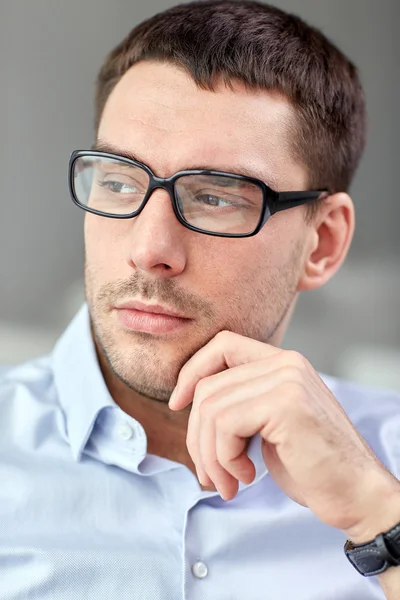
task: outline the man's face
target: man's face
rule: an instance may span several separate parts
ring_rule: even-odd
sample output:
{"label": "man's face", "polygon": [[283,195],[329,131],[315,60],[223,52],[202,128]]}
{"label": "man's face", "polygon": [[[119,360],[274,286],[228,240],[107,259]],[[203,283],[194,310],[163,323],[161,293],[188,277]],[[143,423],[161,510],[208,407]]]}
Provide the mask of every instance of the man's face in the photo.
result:
{"label": "man's face", "polygon": [[[303,251],[308,230],[304,217],[304,208],[291,209],[274,215],[256,236],[241,239],[214,237],[191,231],[177,221],[167,191],[157,189],[141,214],[133,219],[121,220],[106,218],[87,213],[85,219],[85,286],[97,348],[115,375],[137,393],[167,402],[180,370],[187,359],[221,330],[228,330],[266,342],[278,344],[283,332],[285,320],[293,307],[304,260]],[[98,131],[98,139],[122,152],[130,152],[151,168],[156,175],[166,177],[180,170],[203,167],[242,174],[250,172],[279,191],[306,189],[306,169],[292,160],[290,149],[290,124],[294,116],[289,103],[277,94],[264,91],[246,91],[242,84],[236,83],[233,90],[220,83],[215,92],[198,89],[190,77],[174,66],[151,62],[142,62],[131,68],[116,86],[107,102]],[[163,334],[135,332],[123,325],[114,306],[132,300],[167,306],[187,318],[180,327]]]}

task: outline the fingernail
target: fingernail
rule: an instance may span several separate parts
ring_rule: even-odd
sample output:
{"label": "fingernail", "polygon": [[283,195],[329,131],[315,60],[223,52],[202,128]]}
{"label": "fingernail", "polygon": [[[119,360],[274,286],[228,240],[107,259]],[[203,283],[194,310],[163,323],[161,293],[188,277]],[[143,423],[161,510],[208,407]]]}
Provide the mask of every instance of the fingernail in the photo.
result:
{"label": "fingernail", "polygon": [[201,477],[200,476],[199,472],[196,466],[195,467],[197,476],[199,483],[203,486],[205,486],[205,484]]}
{"label": "fingernail", "polygon": [[217,486],[216,487],[216,488],[219,494],[223,500],[226,500],[223,494]]}

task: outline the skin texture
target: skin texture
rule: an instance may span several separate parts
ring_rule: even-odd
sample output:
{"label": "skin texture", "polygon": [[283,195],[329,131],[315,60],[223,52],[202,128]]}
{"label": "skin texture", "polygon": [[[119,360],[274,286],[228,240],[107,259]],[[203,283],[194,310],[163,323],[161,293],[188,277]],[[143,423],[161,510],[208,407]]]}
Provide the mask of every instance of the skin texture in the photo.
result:
{"label": "skin texture", "polygon": [[[254,478],[254,466],[246,454],[249,439],[257,433],[261,435],[264,460],[270,473],[282,490],[295,501],[309,507],[320,520],[341,530],[357,545],[394,526],[400,518],[400,484],[379,461],[310,364],[300,355],[279,348],[299,293],[321,286],[333,276],[346,256],[354,229],[354,210],[350,197],[344,193],[329,196],[312,222],[306,222],[304,206],[277,213],[256,236],[245,239],[227,239],[203,235],[186,229],[176,220],[168,193],[156,189],[142,213],[134,219],[116,220],[85,214],[85,286],[99,362],[109,391],[120,408],[141,422],[147,434],[148,452],[183,463],[198,477],[203,489],[217,489],[225,500],[236,496],[239,480],[249,484]],[[118,83],[107,102],[99,129],[99,139],[118,153],[130,152],[153,169],[154,174],[166,177],[181,169],[208,168],[255,175],[279,191],[307,189],[307,170],[293,160],[290,148],[294,115],[290,104],[276,92],[248,91],[238,82],[230,90],[220,83],[214,92],[199,90],[185,73],[171,65],[148,62],[135,65]],[[129,300],[165,305],[190,319],[180,331],[166,335],[135,333],[121,326],[113,306]],[[400,597],[400,577],[397,569],[390,569],[379,578],[388,600]]]}
{"label": "skin texture", "polygon": [[[285,350],[224,330],[197,352],[183,367],[169,405],[176,412],[192,405],[188,427],[187,444],[202,483],[214,482],[222,498],[229,501],[237,494],[239,481],[249,485],[255,477],[254,465],[247,455],[246,440],[257,433],[261,436],[263,458],[270,475],[281,489],[296,502],[310,509],[318,519],[331,527],[341,529],[353,544],[363,544],[396,526],[400,519],[400,485],[395,476],[386,469],[351,422],[342,407],[307,360],[297,352]],[[378,577],[388,600],[398,599],[400,590],[400,569],[390,568]]]}
{"label": "skin texture", "polygon": [[[168,194],[163,190],[156,190],[141,214],[134,219],[118,220],[104,218],[87,213],[85,217],[85,277],[86,295],[92,319],[93,332],[104,377],[114,399],[125,412],[140,420],[147,433],[150,452],[180,461],[193,470],[185,441],[190,408],[180,413],[172,414],[167,404],[181,368],[193,354],[223,329],[278,346],[281,342],[300,290],[316,288],[329,279],[339,267],[346,254],[354,229],[353,206],[346,193],[330,196],[313,224],[306,224],[304,206],[275,214],[257,235],[246,239],[230,239],[207,236],[186,229],[175,218]],[[122,152],[129,151],[161,176],[168,176],[181,169],[203,167],[255,175],[279,191],[307,189],[307,170],[291,158],[290,146],[293,111],[288,101],[276,92],[247,91],[241,83],[235,83],[233,91],[219,83],[215,92],[199,90],[189,76],[175,66],[144,61],[132,67],[116,86],[107,102],[99,128],[98,139]],[[168,305],[193,320],[181,331],[165,337],[127,331],[118,322],[114,305],[127,299]]]}

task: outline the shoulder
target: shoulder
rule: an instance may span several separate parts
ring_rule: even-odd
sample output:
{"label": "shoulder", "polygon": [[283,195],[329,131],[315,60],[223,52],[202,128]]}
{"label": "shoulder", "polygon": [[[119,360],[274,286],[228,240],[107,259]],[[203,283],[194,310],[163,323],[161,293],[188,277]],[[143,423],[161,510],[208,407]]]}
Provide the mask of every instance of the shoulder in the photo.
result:
{"label": "shoulder", "polygon": [[10,384],[25,383],[31,383],[36,382],[39,380],[48,380],[51,376],[52,371],[51,366],[51,353],[16,365],[0,365],[0,391],[5,386]]}
{"label": "shoulder", "polygon": [[400,479],[400,392],[388,389],[372,387],[320,374],[327,387],[331,390],[337,400],[342,406],[351,421],[380,459],[396,477]]}
{"label": "shoulder", "polygon": [[319,374],[327,386],[347,411],[359,413],[361,408],[375,412],[376,409],[379,415],[383,415],[393,411],[397,413],[400,409],[400,391],[383,388],[373,387],[323,374]]}
{"label": "shoulder", "polygon": [[0,422],[3,427],[7,419],[7,415],[16,414],[16,410],[21,415],[26,414],[36,407],[37,408],[56,404],[56,396],[52,366],[52,358],[50,354],[26,362],[18,365],[9,366],[7,365],[0,365]]}

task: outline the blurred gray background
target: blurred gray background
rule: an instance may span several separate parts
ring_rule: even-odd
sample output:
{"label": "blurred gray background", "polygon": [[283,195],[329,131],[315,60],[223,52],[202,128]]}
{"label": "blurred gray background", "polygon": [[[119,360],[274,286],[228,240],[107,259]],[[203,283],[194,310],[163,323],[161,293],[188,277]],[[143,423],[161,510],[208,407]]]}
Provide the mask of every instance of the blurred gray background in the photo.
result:
{"label": "blurred gray background", "polygon": [[[72,149],[89,147],[93,143],[92,102],[95,76],[106,54],[141,20],[176,3],[169,0],[68,0],[0,0],[0,62],[1,82],[0,105],[1,208],[0,227],[0,363],[17,363],[48,351],[83,301],[83,214],[69,199],[66,180],[68,158]],[[348,261],[339,274],[323,289],[303,295],[285,343],[306,355],[318,370],[356,380],[400,389],[400,204],[397,178],[400,132],[398,112],[400,103],[399,80],[400,41],[397,31],[400,21],[400,1],[395,0],[275,0],[275,5],[298,14],[321,29],[359,66],[366,91],[369,114],[369,143],[352,189],[357,211],[357,232]]]}

